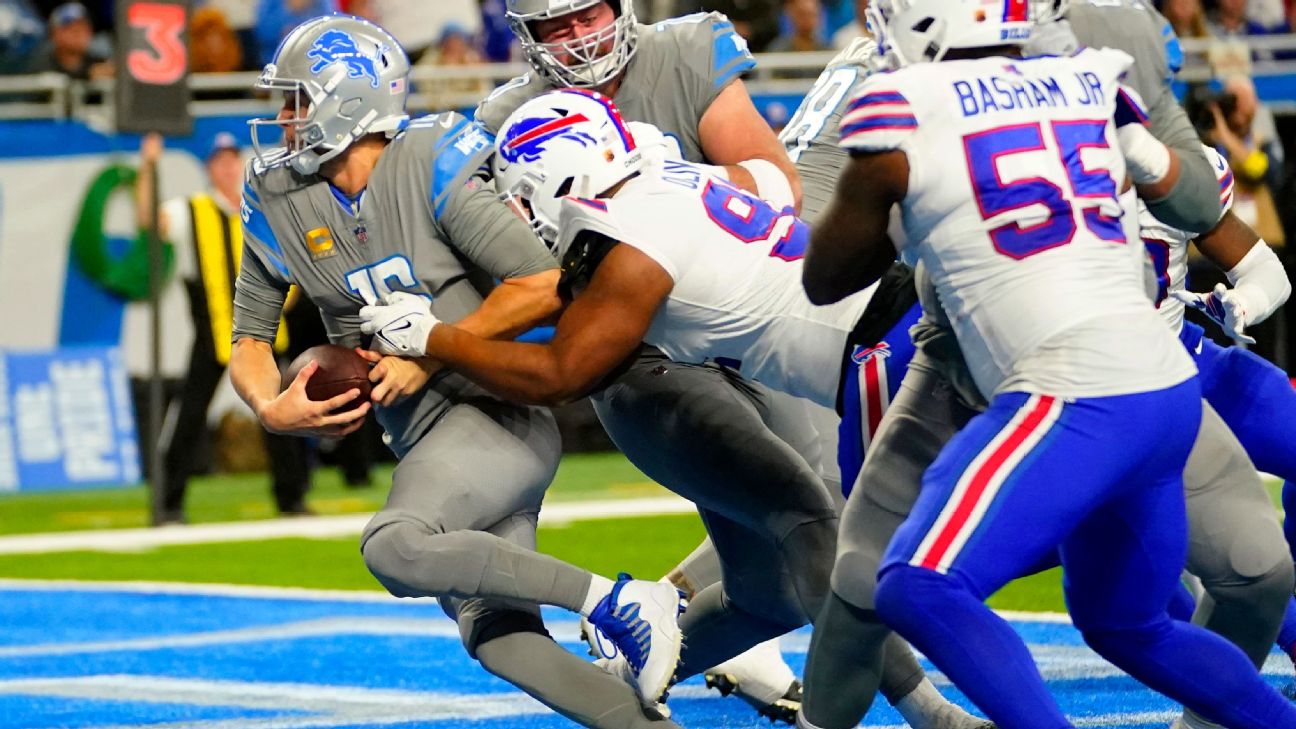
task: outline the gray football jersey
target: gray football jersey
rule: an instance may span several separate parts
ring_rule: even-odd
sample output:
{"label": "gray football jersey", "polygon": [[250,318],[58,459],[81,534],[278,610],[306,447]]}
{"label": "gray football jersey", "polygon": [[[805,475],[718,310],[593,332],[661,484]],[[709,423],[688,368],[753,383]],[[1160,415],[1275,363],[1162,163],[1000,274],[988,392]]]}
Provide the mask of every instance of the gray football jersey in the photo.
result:
{"label": "gray football jersey", "polygon": [[[1177,39],[1168,21],[1147,2],[1140,0],[1071,0],[1065,19],[1080,44],[1095,47],[1111,47],[1126,52],[1134,58],[1134,63],[1123,81],[1141,96],[1148,111],[1151,131],[1161,142],[1179,149],[1195,149],[1199,141],[1193,126],[1173,93],[1170,82],[1182,63],[1182,52]],[[1040,48],[1046,53],[1065,49]]]}
{"label": "gray football jersey", "polygon": [[[755,63],[744,41],[725,16],[718,13],[700,13],[647,25],[638,25],[638,45],[613,100],[626,120],[652,124],[678,141],[686,160],[703,163],[708,162],[702,150],[698,130],[702,116],[721,91],[741,75],[754,67]],[[522,104],[555,86],[531,72],[498,87],[479,104],[474,117],[495,135],[507,117]]]}
{"label": "gray football jersey", "polygon": [[869,75],[876,45],[869,39],[859,37],[830,61],[779,136],[802,179],[802,205],[799,216],[813,227],[831,199],[836,183],[849,156],[848,152],[840,147],[840,122],[850,101],[857,95],[856,89]]}
{"label": "gray football jersey", "polygon": [[[295,282],[321,311],[331,342],[350,347],[361,345],[359,308],[395,290],[430,296],[436,317],[454,323],[476,309],[493,281],[543,272],[557,263],[530,230],[475,174],[493,152],[493,139],[485,130],[457,113],[445,113],[415,120],[387,145],[360,197],[351,200],[318,175],[304,176],[286,167],[249,166],[242,205],[245,246],[242,268],[236,286],[234,336],[271,341],[288,286]],[[398,455],[407,451],[452,400],[470,392],[474,397],[485,394],[456,373],[439,375],[423,393],[390,408],[376,409]]]}

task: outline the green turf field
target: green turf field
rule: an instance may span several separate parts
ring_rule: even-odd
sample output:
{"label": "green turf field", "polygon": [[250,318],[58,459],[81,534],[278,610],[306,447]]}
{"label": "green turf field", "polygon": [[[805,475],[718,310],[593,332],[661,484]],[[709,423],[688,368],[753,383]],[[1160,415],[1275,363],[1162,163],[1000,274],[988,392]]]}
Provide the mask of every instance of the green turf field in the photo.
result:
{"label": "green turf field", "polygon": [[[148,526],[148,492],[143,487],[34,494],[0,495],[0,535]],[[600,498],[624,498],[659,495],[665,493],[618,453],[573,454],[564,458],[547,498],[560,501]],[[226,522],[276,517],[267,474],[234,474],[193,478],[187,492],[186,510],[190,523]],[[310,508],[321,514],[363,513],[377,510],[385,500],[390,483],[391,466],[375,468],[372,486],[358,489],[345,487],[337,469],[317,469],[307,501]]]}
{"label": "green turf field", "polygon": [[[337,539],[290,539],[161,547],[139,551],[0,555],[0,578],[173,581],[362,590],[381,590],[362,564],[356,538]],[[699,520],[691,514],[583,521],[540,529],[539,549],[609,577],[620,571],[648,577],[659,577],[695,547],[704,534]],[[147,525],[147,493],[142,488],[0,497],[0,535],[142,526]],[[566,456],[548,498],[559,501],[655,496],[666,493],[616,453]],[[190,485],[189,519],[196,523],[268,518],[274,516],[265,475],[235,475],[198,478]],[[385,498],[390,473],[385,469],[375,472],[375,485],[365,489],[347,489],[333,470],[318,471],[307,503],[320,514],[362,513],[376,510]],[[990,601],[998,609],[1064,611],[1057,570],[1014,583]],[[1276,498],[1278,485],[1269,485]]]}

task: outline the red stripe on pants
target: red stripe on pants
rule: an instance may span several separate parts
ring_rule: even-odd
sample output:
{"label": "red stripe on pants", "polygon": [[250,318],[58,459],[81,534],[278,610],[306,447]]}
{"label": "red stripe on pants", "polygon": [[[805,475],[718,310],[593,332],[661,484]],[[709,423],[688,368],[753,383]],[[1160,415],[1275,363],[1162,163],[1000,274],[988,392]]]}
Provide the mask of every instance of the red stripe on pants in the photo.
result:
{"label": "red stripe on pants", "polygon": [[968,488],[949,521],[919,565],[925,568],[936,569],[964,526],[968,521],[992,479],[1005,463],[1041,423],[1055,402],[1055,398],[1042,395],[1034,408],[1016,428],[1008,438],[1004,440],[973,476]]}

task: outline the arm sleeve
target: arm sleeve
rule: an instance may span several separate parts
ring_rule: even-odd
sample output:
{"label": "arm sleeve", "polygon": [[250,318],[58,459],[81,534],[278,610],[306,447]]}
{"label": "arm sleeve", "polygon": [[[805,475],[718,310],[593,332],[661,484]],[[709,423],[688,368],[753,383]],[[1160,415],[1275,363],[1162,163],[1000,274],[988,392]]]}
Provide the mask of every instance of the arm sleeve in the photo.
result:
{"label": "arm sleeve", "polygon": [[496,279],[503,280],[536,274],[557,267],[557,262],[528,226],[522,221],[498,198],[490,187],[476,180],[463,185],[451,198],[441,222],[451,245]]}
{"label": "arm sleeve", "polygon": [[682,56],[687,59],[699,58],[699,62],[683,64],[692,72],[689,80],[694,87],[689,95],[698,103],[698,118],[726,87],[756,66],[756,62],[742,36],[737,33],[731,21],[721,13],[712,12],[707,14],[688,16],[671,21],[684,27],[680,40]]}
{"label": "arm sleeve", "polygon": [[245,183],[240,212],[245,243],[244,254],[250,254],[261,263],[266,272],[286,289],[293,281],[287,265],[283,250],[262,208],[261,199],[251,184]]}
{"label": "arm sleeve", "polygon": [[461,119],[436,141],[429,190],[429,198],[436,224],[444,233],[444,240],[492,276],[501,280],[539,273],[556,267],[556,262],[528,227],[499,199],[490,185],[483,182],[477,173],[493,152],[493,139],[482,127],[466,119]]}
{"label": "arm sleeve", "polygon": [[248,250],[249,244],[245,244],[241,269],[235,285],[233,339],[250,338],[274,344],[281,314],[288,292],[288,286],[267,270],[258,257]]}
{"label": "arm sleeve", "polygon": [[1180,177],[1170,195],[1162,200],[1147,202],[1149,210],[1156,217],[1177,228],[1199,233],[1209,230],[1216,224],[1221,214],[1214,171],[1200,151],[1200,140],[1187,115],[1175,97],[1168,81],[1172,69],[1166,57],[1178,48],[1177,39],[1173,45],[1167,43],[1161,29],[1157,29],[1151,19],[1160,17],[1148,13],[1150,27],[1135,55],[1136,62],[1124,82],[1141,96],[1148,115],[1150,129],[1153,135],[1177,154],[1180,160]]}
{"label": "arm sleeve", "polygon": [[847,105],[841,121],[841,146],[849,151],[875,152],[899,149],[917,132],[918,122],[914,109],[895,83],[892,74],[880,74],[871,77],[859,86],[859,92]]}

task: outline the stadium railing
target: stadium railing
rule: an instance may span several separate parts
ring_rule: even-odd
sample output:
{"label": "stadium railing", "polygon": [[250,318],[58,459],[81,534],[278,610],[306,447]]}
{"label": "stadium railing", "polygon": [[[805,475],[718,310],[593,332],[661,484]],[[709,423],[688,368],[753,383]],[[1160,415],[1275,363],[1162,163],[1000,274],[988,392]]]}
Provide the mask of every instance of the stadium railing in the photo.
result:
{"label": "stadium railing", "polygon": [[[112,81],[79,82],[55,73],[25,76],[0,76],[0,120],[27,119],[82,119],[102,130],[112,118]],[[486,90],[528,71],[524,63],[508,63],[471,66],[415,66],[411,73],[411,109],[423,111],[448,108],[472,109]],[[1256,55],[1280,60],[1253,60],[1250,70],[1262,98],[1279,114],[1296,114],[1296,34],[1248,37],[1245,42]],[[757,54],[758,68],[746,79],[750,92],[764,111],[761,99],[795,102],[809,87],[815,75],[834,56],[833,52]],[[189,83],[195,97],[190,106],[195,116],[263,115],[278,104],[266,97],[258,97],[250,91],[257,78],[257,72],[193,74]],[[1178,82],[1183,83],[1209,81],[1212,73],[1205,57],[1214,43],[1211,39],[1187,39],[1182,43],[1188,60]]]}

